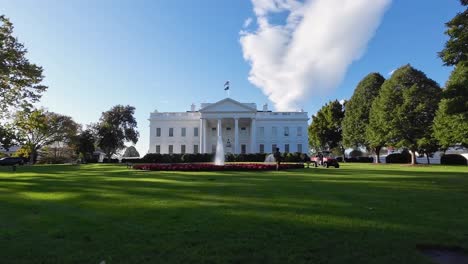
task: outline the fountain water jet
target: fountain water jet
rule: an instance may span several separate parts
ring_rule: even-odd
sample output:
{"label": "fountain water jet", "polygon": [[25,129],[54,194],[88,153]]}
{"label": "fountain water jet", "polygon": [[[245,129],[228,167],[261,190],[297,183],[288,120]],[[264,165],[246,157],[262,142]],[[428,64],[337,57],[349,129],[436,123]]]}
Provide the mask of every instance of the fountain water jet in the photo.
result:
{"label": "fountain water jet", "polygon": [[219,119],[217,128],[218,136],[216,149],[215,160],[215,165],[221,166],[225,165],[225,156],[223,143],[222,136],[221,119]]}

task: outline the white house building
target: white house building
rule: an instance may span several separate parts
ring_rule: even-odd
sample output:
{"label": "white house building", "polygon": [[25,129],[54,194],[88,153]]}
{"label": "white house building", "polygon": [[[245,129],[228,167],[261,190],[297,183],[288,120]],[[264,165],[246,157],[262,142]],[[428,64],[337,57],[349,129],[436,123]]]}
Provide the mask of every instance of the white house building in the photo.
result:
{"label": "white house building", "polygon": [[230,98],[226,98],[215,103],[203,103],[198,111],[193,103],[189,112],[154,112],[150,114],[150,140],[149,153],[211,153],[215,152],[219,133],[222,137],[225,153],[271,153],[277,147],[283,152],[295,152],[308,153],[308,116],[307,112],[273,112],[268,110],[268,106],[264,105],[262,111],[257,110],[256,103],[241,103]]}

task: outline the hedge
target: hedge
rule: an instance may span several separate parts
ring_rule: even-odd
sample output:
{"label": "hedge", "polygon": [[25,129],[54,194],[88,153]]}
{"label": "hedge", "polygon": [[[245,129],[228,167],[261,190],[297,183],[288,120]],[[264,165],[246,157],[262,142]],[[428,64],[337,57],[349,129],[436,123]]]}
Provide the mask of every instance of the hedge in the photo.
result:
{"label": "hedge", "polygon": [[463,156],[459,154],[446,154],[441,157],[441,164],[450,165],[468,165],[467,159]]}
{"label": "hedge", "polygon": [[345,158],[345,162],[349,162],[354,163],[352,162],[361,163],[373,163],[374,159],[373,157],[369,157],[359,156],[357,157]]}
{"label": "hedge", "polygon": [[[162,154],[150,153],[139,159],[122,159],[122,163],[132,163],[136,164],[140,163],[187,163],[210,162],[214,162],[214,154],[210,153],[202,154]],[[263,153],[256,153],[252,154],[225,154],[225,162],[264,162],[266,158],[269,154]],[[304,158],[301,153],[282,153],[282,162],[302,162]]]}
{"label": "hedge", "polygon": [[386,157],[386,163],[410,163],[411,161],[411,154],[410,154],[406,151],[405,151],[401,153],[394,153],[387,156]]}

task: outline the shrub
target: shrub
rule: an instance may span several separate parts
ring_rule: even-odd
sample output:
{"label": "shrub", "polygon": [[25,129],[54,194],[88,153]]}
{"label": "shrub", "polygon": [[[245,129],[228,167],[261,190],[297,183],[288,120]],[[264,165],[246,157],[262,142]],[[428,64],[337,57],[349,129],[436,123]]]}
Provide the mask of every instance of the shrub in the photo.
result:
{"label": "shrub", "polygon": [[366,157],[361,156],[357,157],[345,158],[346,163],[347,162],[349,162],[354,163],[352,162],[361,163],[372,163],[374,159],[372,158],[374,157]]}
{"label": "shrub", "polygon": [[441,157],[441,164],[452,165],[468,165],[467,159],[463,156],[459,154],[446,154]]}
{"label": "shrub", "polygon": [[395,153],[391,154],[386,157],[386,163],[410,163],[411,161],[411,155],[406,151],[401,152],[403,153]]}
{"label": "shrub", "polygon": [[[256,171],[271,170],[276,170],[276,164],[255,163],[251,163],[229,164],[223,166],[219,166],[212,164],[206,163],[202,164],[182,163],[175,163],[173,164],[138,164],[133,166],[134,169],[144,170],[159,171],[239,171],[252,170]],[[290,169],[300,169],[304,168],[304,164],[281,164],[280,167],[281,170]]]}
{"label": "shrub", "polygon": [[349,154],[350,157],[353,158],[361,157],[363,154],[363,152],[359,150],[355,149],[356,150],[352,150]]}
{"label": "shrub", "polygon": [[117,159],[111,159],[109,160],[108,158],[104,158],[103,161],[103,163],[119,163],[119,160]]}

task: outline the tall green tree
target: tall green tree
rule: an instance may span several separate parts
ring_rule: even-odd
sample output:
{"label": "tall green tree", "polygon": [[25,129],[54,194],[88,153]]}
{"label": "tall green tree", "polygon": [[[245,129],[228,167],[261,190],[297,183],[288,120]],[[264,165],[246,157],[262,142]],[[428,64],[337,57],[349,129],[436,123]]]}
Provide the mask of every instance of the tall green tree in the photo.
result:
{"label": "tall green tree", "polygon": [[460,62],[453,70],[444,90],[443,91],[443,98],[440,103],[438,108],[433,127],[434,131],[434,136],[439,142],[444,149],[457,144],[461,144],[466,147],[468,147],[468,63]]}
{"label": "tall green tree", "polygon": [[16,113],[14,123],[24,141],[24,147],[29,149],[31,162],[34,163],[36,160],[38,151],[45,146],[47,146],[55,142],[61,142],[68,143],[77,133],[79,126],[71,117],[62,115],[55,113],[46,111],[42,109],[30,111],[20,111]]}
{"label": "tall green tree", "polygon": [[92,130],[88,128],[80,132],[75,138],[73,143],[76,153],[83,157],[86,160],[92,159],[91,158],[95,149],[95,138],[94,134]]}
{"label": "tall green tree", "polygon": [[[409,65],[405,65],[394,72],[391,78],[386,80],[382,86],[380,93],[373,105],[371,111],[371,122],[369,135],[375,134],[376,136],[370,140],[378,140],[402,149],[404,147],[409,149],[412,156],[412,164],[416,164],[416,152],[418,149],[418,141],[424,138],[429,138],[432,133],[432,124],[438,104],[440,100],[442,91],[437,83],[430,79],[422,72],[413,68]],[[376,132],[371,130],[376,128]]]}
{"label": "tall green tree", "polygon": [[136,148],[133,146],[129,146],[131,147],[127,147],[123,155],[123,157],[140,157],[140,155]]}
{"label": "tall green tree", "polygon": [[366,134],[367,127],[369,126],[369,116],[373,101],[378,95],[381,87],[385,80],[383,76],[378,73],[371,73],[361,80],[357,86],[350,100],[346,104],[346,110],[343,122],[343,143],[346,147],[350,147],[354,148],[359,147],[364,147],[369,150],[371,150],[370,143],[367,139]]}
{"label": "tall green tree", "polygon": [[19,138],[18,137],[16,132],[11,124],[5,124],[2,126],[0,126],[0,146],[2,146],[7,152],[9,151],[11,147],[18,145]]}
{"label": "tall green tree", "polygon": [[13,35],[13,24],[4,15],[0,15],[0,118],[3,113],[8,113],[8,110],[13,107],[30,108],[34,102],[37,102],[47,87],[41,83],[43,79],[43,70],[41,67],[29,62],[26,57],[27,51],[23,44],[18,41]]}
{"label": "tall green tree", "polygon": [[[450,66],[456,65],[460,62],[464,62],[468,61],[468,7],[464,11],[457,14],[453,19],[446,23],[447,29],[445,33],[449,36],[449,40],[447,41],[443,50],[439,54],[445,65]],[[468,5],[468,0],[460,0],[461,4],[464,6]]]}
{"label": "tall green tree", "polygon": [[119,151],[125,148],[125,142],[131,142],[136,145],[140,133],[137,130],[137,122],[134,116],[135,107],[127,105],[128,106],[118,105],[110,109],[109,111],[103,112],[100,120],[96,127],[98,147],[105,153],[107,158],[109,159]]}
{"label": "tall green tree", "polygon": [[309,137],[309,143],[311,147],[317,150],[329,150],[338,149],[344,156],[344,146],[342,142],[342,123],[344,116],[344,106],[337,100],[328,103],[319,110],[316,115],[312,117],[312,121],[308,129]]}

